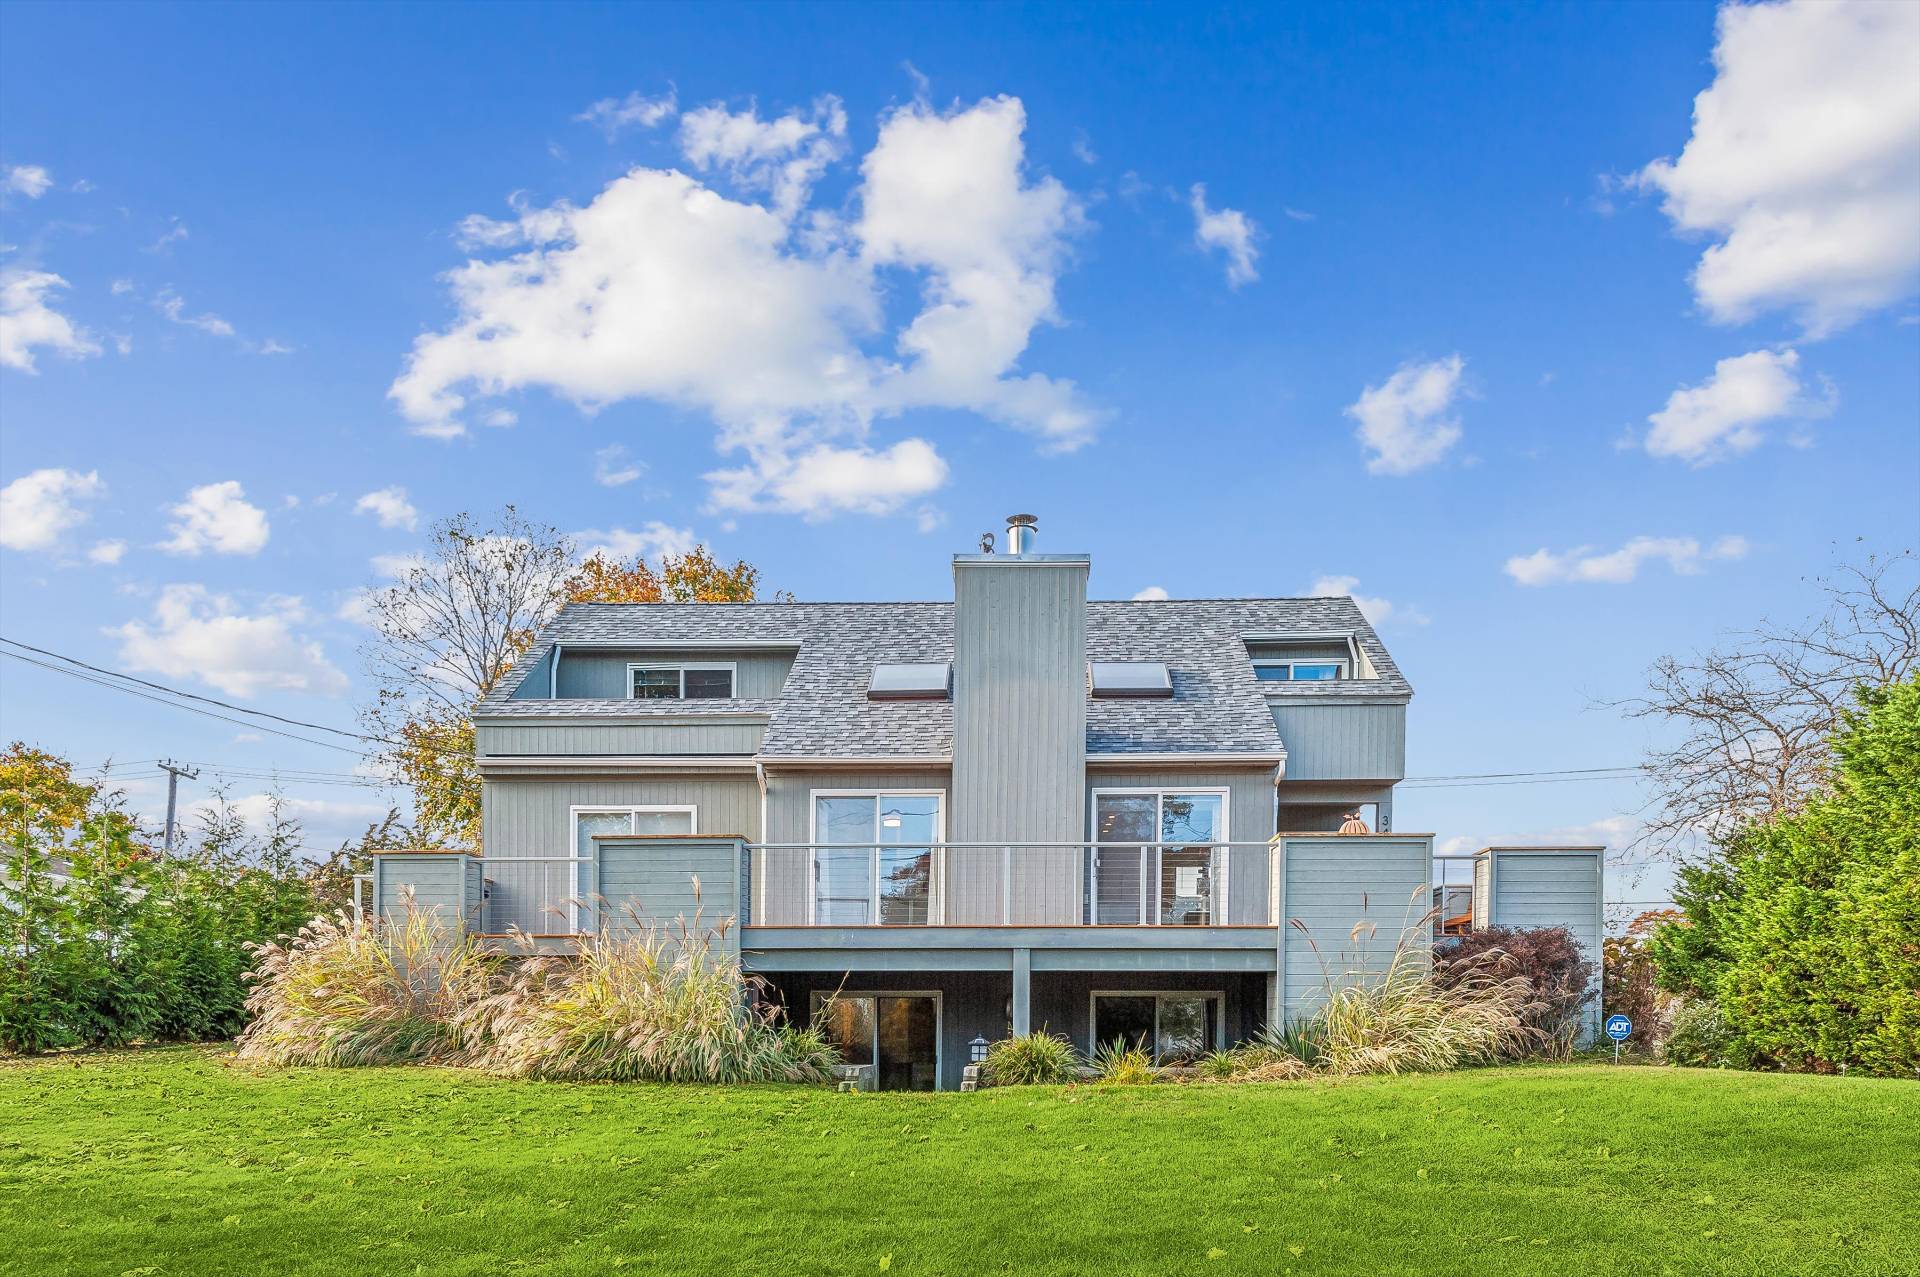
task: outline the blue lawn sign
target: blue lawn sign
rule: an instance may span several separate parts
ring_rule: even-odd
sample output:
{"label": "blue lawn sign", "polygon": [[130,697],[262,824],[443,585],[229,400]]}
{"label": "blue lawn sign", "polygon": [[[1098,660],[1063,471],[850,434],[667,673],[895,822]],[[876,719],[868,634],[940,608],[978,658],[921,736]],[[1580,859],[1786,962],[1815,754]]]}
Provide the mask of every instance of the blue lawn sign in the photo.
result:
{"label": "blue lawn sign", "polygon": [[1632,1024],[1630,1018],[1623,1014],[1614,1014],[1607,1018],[1604,1025],[1605,1034],[1614,1042],[1614,1062],[1618,1064],[1620,1044],[1631,1036]]}

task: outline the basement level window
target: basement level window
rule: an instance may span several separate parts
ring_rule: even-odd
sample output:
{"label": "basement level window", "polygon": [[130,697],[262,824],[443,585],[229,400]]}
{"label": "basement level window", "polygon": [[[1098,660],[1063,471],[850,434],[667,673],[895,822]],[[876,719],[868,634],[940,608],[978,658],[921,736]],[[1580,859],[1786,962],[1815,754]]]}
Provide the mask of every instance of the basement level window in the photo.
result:
{"label": "basement level window", "polygon": [[869,700],[945,700],[949,695],[950,662],[930,662],[926,663],[881,663],[874,666],[868,693]]}
{"label": "basement level window", "polygon": [[1089,686],[1092,697],[1099,698],[1170,698],[1172,694],[1170,673],[1165,663],[1140,661],[1118,662],[1097,661],[1089,663]]}

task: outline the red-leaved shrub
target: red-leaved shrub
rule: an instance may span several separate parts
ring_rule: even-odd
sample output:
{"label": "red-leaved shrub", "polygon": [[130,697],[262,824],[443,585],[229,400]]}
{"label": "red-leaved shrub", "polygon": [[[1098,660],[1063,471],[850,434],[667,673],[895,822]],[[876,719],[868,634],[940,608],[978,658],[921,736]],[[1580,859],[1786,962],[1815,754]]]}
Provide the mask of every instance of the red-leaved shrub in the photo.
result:
{"label": "red-leaved shrub", "polygon": [[1434,951],[1434,979],[1441,987],[1450,987],[1474,975],[1499,979],[1524,978],[1533,992],[1521,1016],[1528,1043],[1518,1053],[1568,1054],[1579,1035],[1584,1006],[1599,992],[1593,987],[1595,967],[1579,943],[1564,926],[1523,930],[1496,926],[1473,931],[1438,943]]}

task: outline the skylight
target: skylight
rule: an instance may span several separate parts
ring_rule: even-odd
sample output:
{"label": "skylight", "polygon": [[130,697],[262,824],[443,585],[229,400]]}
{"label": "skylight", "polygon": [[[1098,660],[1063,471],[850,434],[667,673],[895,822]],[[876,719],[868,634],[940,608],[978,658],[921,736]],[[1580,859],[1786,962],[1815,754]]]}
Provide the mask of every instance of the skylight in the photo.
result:
{"label": "skylight", "polygon": [[947,698],[950,678],[950,662],[930,662],[926,663],[881,663],[874,666],[868,693],[869,700],[942,700]]}
{"label": "skylight", "polygon": [[1170,674],[1166,663],[1143,661],[1113,662],[1094,661],[1089,663],[1091,695],[1098,698],[1169,698],[1172,694]]}

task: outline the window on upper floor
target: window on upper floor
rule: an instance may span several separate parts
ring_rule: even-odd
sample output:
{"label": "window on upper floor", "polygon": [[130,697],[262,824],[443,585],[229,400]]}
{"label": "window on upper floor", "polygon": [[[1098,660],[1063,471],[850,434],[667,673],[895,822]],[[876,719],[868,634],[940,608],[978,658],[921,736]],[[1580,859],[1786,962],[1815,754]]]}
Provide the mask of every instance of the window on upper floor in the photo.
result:
{"label": "window on upper floor", "polygon": [[874,666],[868,691],[869,700],[943,700],[948,698],[950,679],[950,662],[928,662],[924,663],[881,663]]}
{"label": "window on upper floor", "polygon": [[1170,672],[1165,662],[1147,661],[1094,661],[1089,663],[1089,693],[1096,698],[1170,698],[1172,694]]}
{"label": "window on upper floor", "polygon": [[1315,682],[1339,680],[1348,677],[1346,661],[1329,660],[1304,660],[1256,659],[1253,663],[1256,678],[1262,682]]}
{"label": "window on upper floor", "polygon": [[731,663],[634,663],[628,665],[629,695],[631,699],[660,700],[705,699],[728,699],[733,697],[736,667]]}

